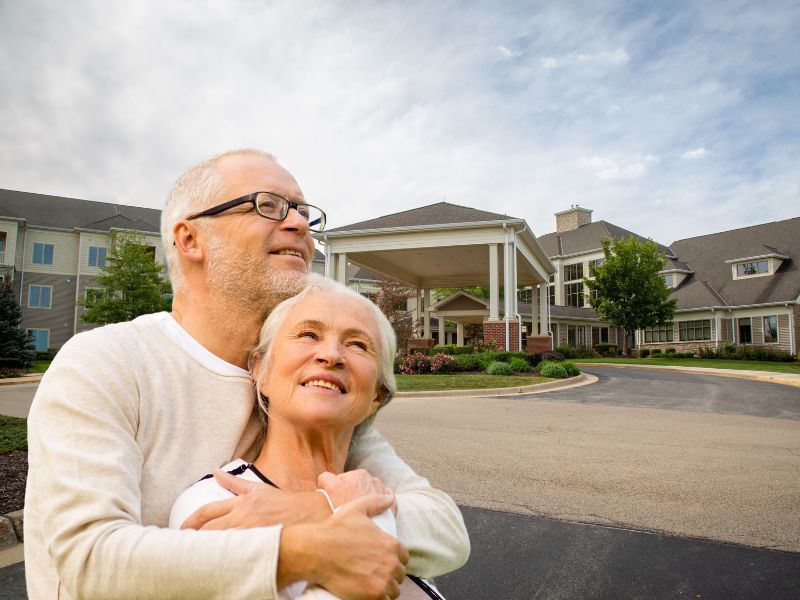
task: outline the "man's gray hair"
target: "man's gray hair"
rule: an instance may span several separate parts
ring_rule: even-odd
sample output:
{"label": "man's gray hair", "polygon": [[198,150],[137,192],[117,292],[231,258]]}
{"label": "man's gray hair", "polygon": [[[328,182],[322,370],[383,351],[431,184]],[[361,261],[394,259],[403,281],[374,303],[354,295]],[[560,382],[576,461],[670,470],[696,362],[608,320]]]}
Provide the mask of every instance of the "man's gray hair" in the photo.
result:
{"label": "man's gray hair", "polygon": [[[386,405],[396,395],[396,381],[394,373],[394,363],[396,352],[396,337],[393,327],[387,318],[373,302],[340,283],[315,273],[310,273],[307,277],[305,288],[296,295],[280,303],[266,319],[261,329],[258,344],[251,352],[248,364],[255,381],[256,391],[262,414],[266,416],[268,399],[263,398],[260,390],[272,356],[273,341],[291,309],[308,295],[323,292],[332,292],[355,299],[368,309],[375,318],[379,338],[377,342],[379,354],[378,388],[383,392],[379,409]],[[378,411],[355,427],[353,439],[368,429]],[[253,372],[257,358],[259,360],[258,372]]]}
{"label": "man's gray hair", "polygon": [[[215,203],[221,203],[231,198],[222,198],[225,190],[225,182],[216,167],[217,160],[234,155],[256,155],[275,160],[274,156],[266,152],[253,149],[239,149],[222,153],[201,162],[188,170],[178,178],[167,199],[161,215],[161,236],[173,291],[179,289],[185,283],[177,251],[173,244],[174,240],[172,230],[176,222],[196,212],[209,208]],[[209,226],[198,222],[197,227]]]}

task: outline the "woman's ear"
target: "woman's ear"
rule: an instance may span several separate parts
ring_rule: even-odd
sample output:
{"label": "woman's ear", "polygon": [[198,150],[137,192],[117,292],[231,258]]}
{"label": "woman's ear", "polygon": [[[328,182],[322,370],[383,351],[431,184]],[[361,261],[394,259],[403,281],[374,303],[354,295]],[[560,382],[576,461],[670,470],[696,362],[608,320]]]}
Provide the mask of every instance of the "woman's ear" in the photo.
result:
{"label": "woman's ear", "polygon": [[373,416],[382,405],[384,400],[385,394],[385,390],[383,386],[380,386],[377,391],[375,397],[371,403],[369,411],[367,417]]}

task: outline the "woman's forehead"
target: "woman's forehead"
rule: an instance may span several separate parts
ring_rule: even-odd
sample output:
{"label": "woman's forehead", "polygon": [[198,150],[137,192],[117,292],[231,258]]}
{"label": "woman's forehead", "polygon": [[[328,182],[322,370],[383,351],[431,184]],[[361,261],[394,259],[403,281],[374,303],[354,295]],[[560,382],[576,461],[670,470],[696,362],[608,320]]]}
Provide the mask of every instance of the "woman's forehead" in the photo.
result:
{"label": "woman's forehead", "polygon": [[377,324],[373,313],[363,300],[346,293],[325,290],[310,293],[293,306],[287,317],[288,323],[296,323],[304,321],[317,321],[326,326],[366,329],[369,334],[376,335]]}

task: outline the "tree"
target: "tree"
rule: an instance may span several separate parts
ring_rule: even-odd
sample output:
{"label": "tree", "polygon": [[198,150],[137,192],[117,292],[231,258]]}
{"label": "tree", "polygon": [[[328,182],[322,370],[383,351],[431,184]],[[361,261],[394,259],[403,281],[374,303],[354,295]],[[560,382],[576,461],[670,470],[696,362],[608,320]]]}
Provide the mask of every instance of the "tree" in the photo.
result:
{"label": "tree", "polygon": [[20,328],[21,318],[21,310],[16,300],[13,287],[10,281],[5,281],[0,284],[0,369],[26,369],[35,355],[31,347],[33,338],[27,330]]}
{"label": "tree", "polygon": [[378,292],[374,299],[375,303],[391,323],[395,331],[399,347],[404,348],[408,339],[412,337],[412,320],[407,307],[407,299],[415,294],[413,289],[398,280],[387,278],[381,278],[378,282]]}
{"label": "tree", "polygon": [[131,320],[141,315],[171,309],[171,289],[169,283],[164,277],[164,266],[155,262],[153,248],[144,243],[144,239],[140,235],[126,232],[112,234],[110,251],[105,264],[97,279],[102,289],[87,292],[86,300],[82,303],[87,311],[81,316],[81,320],[87,323],[105,324]]}
{"label": "tree", "polygon": [[597,312],[600,318],[625,330],[624,351],[628,352],[627,339],[636,329],[671,324],[677,300],[669,299],[670,293],[659,274],[666,261],[666,257],[658,251],[657,245],[651,240],[643,240],[633,237],[603,240],[604,263],[592,269],[593,279],[584,278],[584,282],[594,293],[590,298],[590,304]]}

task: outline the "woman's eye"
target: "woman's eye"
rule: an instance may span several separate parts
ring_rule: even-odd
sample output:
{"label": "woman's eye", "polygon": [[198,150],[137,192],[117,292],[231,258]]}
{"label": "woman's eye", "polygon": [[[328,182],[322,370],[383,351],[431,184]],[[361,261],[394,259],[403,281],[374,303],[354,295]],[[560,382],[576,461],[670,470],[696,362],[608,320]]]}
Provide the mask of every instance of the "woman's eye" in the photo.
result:
{"label": "woman's eye", "polygon": [[298,337],[301,338],[306,338],[314,340],[318,339],[318,337],[316,333],[312,331],[304,330],[299,333]]}
{"label": "woman's eye", "polygon": [[362,341],[354,340],[349,343],[350,346],[356,347],[364,351],[365,351],[369,348],[368,347],[366,343]]}

